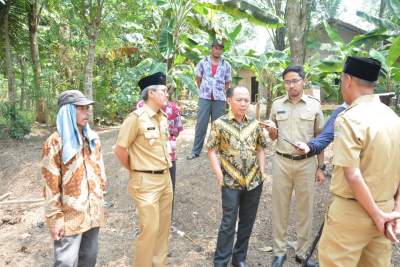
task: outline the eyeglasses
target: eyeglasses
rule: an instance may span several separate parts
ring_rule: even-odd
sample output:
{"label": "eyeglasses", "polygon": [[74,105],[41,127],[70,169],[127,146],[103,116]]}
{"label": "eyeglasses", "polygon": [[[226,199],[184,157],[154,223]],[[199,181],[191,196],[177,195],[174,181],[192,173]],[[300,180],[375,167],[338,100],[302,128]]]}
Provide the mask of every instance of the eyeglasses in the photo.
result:
{"label": "eyeglasses", "polygon": [[294,85],[298,83],[304,79],[294,79],[292,80],[284,80],[284,84],[287,86],[290,86],[292,84]]}
{"label": "eyeglasses", "polygon": [[168,90],[166,89],[156,89],[156,91],[160,91],[161,92],[165,95],[169,94],[168,93]]}

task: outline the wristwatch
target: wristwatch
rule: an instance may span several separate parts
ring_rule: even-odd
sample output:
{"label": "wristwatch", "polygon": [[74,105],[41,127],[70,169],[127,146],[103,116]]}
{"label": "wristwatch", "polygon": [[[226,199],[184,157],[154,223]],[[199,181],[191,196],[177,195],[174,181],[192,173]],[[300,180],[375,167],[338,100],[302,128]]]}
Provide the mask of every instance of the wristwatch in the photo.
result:
{"label": "wristwatch", "polygon": [[318,165],[318,169],[319,169],[323,171],[327,170],[326,169],[326,165],[323,163]]}

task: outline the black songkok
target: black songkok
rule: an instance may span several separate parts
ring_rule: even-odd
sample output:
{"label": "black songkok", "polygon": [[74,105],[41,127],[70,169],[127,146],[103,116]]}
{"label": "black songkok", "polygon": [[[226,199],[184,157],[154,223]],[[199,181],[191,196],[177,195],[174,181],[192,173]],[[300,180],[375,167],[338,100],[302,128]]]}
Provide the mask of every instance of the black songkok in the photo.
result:
{"label": "black songkok", "polygon": [[349,56],[346,60],[344,67],[343,72],[350,75],[361,79],[366,81],[373,82],[377,81],[378,79],[379,74],[381,66],[381,63],[377,60],[372,58],[360,57],[355,57]]}
{"label": "black songkok", "polygon": [[145,77],[140,80],[139,80],[138,84],[142,92],[146,87],[153,85],[166,85],[166,78],[165,74],[161,72],[158,72],[151,75]]}

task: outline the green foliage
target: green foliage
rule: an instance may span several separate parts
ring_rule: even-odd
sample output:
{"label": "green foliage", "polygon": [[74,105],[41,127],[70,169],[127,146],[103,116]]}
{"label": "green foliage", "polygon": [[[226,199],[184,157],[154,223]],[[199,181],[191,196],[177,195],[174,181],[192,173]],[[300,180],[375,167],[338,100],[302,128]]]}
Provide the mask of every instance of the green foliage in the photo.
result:
{"label": "green foliage", "polygon": [[17,111],[15,105],[9,102],[7,102],[0,105],[0,113],[2,118],[4,118],[6,126],[8,129],[9,136],[15,139],[22,139],[26,135],[30,133],[32,124],[32,118],[29,113],[21,111]]}

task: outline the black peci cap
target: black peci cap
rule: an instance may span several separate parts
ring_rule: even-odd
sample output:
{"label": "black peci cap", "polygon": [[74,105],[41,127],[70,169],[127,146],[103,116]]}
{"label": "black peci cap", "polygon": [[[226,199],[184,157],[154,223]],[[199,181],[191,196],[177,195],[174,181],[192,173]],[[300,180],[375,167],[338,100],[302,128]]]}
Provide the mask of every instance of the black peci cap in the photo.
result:
{"label": "black peci cap", "polygon": [[151,75],[145,77],[139,80],[138,84],[142,92],[146,87],[153,85],[166,85],[166,76],[165,74],[161,72],[158,72]]}
{"label": "black peci cap", "polygon": [[349,56],[346,60],[344,67],[343,72],[350,75],[370,82],[374,82],[378,80],[379,73],[381,68],[381,63],[377,60],[372,58],[360,57],[355,57]]}

